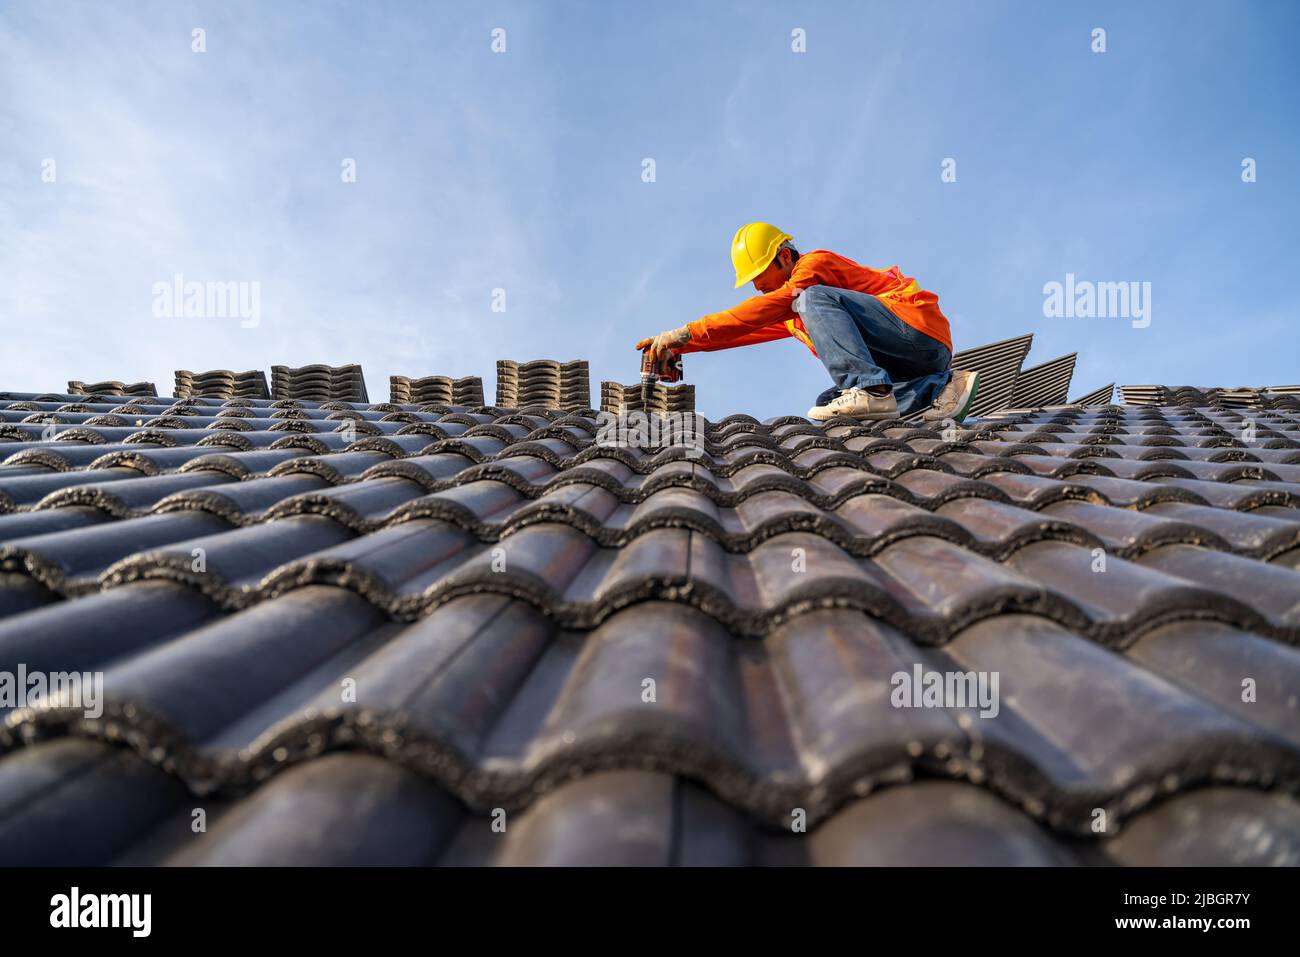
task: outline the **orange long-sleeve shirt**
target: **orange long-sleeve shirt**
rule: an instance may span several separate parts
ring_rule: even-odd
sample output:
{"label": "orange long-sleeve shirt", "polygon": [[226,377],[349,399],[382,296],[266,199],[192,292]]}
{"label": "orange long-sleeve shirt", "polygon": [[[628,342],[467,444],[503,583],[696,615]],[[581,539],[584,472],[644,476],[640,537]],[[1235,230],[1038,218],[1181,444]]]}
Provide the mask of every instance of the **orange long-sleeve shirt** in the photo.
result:
{"label": "orange long-sleeve shirt", "polygon": [[919,288],[915,280],[904,276],[897,265],[886,270],[871,269],[828,250],[816,250],[799,256],[788,281],[775,291],[751,297],[732,309],[707,315],[688,324],[692,339],[680,351],[711,351],[771,341],[792,336],[800,340],[817,355],[801,319],[792,309],[793,300],[802,289],[818,284],[858,291],[875,296],[903,322],[952,348],[952,341],[948,321],[939,309],[937,295]]}

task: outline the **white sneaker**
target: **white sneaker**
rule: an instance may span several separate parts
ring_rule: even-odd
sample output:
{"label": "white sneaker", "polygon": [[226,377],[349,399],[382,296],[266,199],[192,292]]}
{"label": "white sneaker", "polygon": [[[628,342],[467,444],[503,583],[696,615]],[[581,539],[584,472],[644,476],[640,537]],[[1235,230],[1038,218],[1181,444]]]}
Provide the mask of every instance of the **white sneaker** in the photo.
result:
{"label": "white sneaker", "polygon": [[887,419],[898,418],[897,404],[892,392],[883,396],[876,396],[856,387],[844,390],[827,404],[811,408],[807,414],[809,418],[818,421],[825,421],[837,416],[846,416],[858,419]]}
{"label": "white sneaker", "polygon": [[974,371],[954,369],[950,381],[939,394],[931,407],[923,413],[922,420],[931,422],[951,419],[955,422],[962,422],[968,414],[976,396],[979,379],[979,374]]}

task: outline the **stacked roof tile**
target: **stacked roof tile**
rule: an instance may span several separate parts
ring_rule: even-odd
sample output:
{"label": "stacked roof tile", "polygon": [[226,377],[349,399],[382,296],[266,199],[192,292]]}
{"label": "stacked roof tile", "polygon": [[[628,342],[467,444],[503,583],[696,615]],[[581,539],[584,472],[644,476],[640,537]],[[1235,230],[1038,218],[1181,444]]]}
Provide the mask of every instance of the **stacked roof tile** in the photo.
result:
{"label": "stacked roof tile", "polygon": [[[954,435],[913,423],[734,416],[707,425],[703,448],[605,443],[591,414],[310,401],[132,399],[133,412],[82,396],[0,393],[0,672],[103,671],[103,710],[0,707],[0,863],[383,864],[1300,863],[1300,411],[1076,406],[968,420]],[[900,706],[898,678],[997,675],[997,705]],[[207,811],[207,831],[192,831],[194,808]]]}
{"label": "stacked roof tile", "polygon": [[1122,401],[1127,405],[1135,405],[1150,406],[1162,404],[1167,401],[1169,391],[1167,387],[1159,385],[1132,385],[1120,387]]}
{"label": "stacked roof tile", "polygon": [[394,374],[390,379],[390,402],[400,404],[437,404],[467,406],[482,406],[484,402],[484,391],[481,377],[473,376],[458,378],[436,375],[414,378]]}
{"label": "stacked roof tile", "polygon": [[521,363],[510,360],[498,360],[497,365],[496,406],[504,408],[536,408],[576,411],[591,409],[588,363],[584,360],[576,360],[565,363],[544,359]]}
{"label": "stacked roof tile", "polygon": [[980,415],[1006,408],[1010,405],[1022,364],[1032,344],[1032,333],[1021,336],[958,352],[952,356],[952,368],[976,371],[980,373],[979,386],[971,410],[972,414]]}
{"label": "stacked roof tile", "polygon": [[1070,400],[1070,404],[1080,406],[1109,405],[1113,403],[1115,386],[1113,382],[1098,388],[1074,399]]}
{"label": "stacked roof tile", "polygon": [[658,382],[654,384],[649,406],[645,404],[640,383],[626,385],[604,380],[601,384],[601,411],[617,414],[624,414],[632,412],[647,412],[661,415],[689,413],[695,412],[695,385],[682,383],[671,385]]}
{"label": "stacked roof tile", "polygon": [[1016,408],[1035,408],[1065,404],[1077,356],[1075,352],[1020,371],[1015,383],[1009,405]]}
{"label": "stacked roof tile", "polygon": [[317,401],[369,402],[361,366],[354,364],[338,367],[316,364],[298,368],[276,365],[272,365],[272,396],[277,399],[285,399]]}
{"label": "stacked roof tile", "polygon": [[95,395],[118,396],[134,395],[141,396],[158,396],[156,387],[153,383],[144,381],[128,384],[118,380],[111,380],[89,383],[71,379],[68,383],[68,392],[73,395]]}
{"label": "stacked roof tile", "polygon": [[175,397],[236,398],[265,399],[270,397],[265,373],[259,369],[238,373],[227,370],[215,370],[199,373],[195,373],[188,370],[175,370]]}
{"label": "stacked roof tile", "polygon": [[1269,409],[1300,409],[1300,386],[1239,387],[1235,388],[1150,385],[1130,385],[1119,387],[1125,405],[1141,406],[1172,405],[1190,407]]}

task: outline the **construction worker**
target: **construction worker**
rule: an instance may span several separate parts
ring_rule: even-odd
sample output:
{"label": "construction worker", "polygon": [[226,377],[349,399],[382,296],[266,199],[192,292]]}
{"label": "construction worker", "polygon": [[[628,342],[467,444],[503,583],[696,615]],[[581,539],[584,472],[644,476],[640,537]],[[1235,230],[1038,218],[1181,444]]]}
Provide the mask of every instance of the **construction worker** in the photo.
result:
{"label": "construction worker", "polygon": [[707,315],[684,326],[637,342],[638,351],[712,351],[795,337],[823,362],[835,384],[820,395],[807,416],[820,422],[839,415],[859,419],[893,419],[923,411],[923,420],[961,420],[968,414],[979,382],[975,372],[950,369],[952,343],[948,321],[939,309],[936,295],[922,289],[895,266],[887,270],[871,269],[826,249],[800,254],[790,236],[771,224],[756,222],[741,227],[735,234],[731,251],[738,289],[751,280],[759,294],[731,309]]}

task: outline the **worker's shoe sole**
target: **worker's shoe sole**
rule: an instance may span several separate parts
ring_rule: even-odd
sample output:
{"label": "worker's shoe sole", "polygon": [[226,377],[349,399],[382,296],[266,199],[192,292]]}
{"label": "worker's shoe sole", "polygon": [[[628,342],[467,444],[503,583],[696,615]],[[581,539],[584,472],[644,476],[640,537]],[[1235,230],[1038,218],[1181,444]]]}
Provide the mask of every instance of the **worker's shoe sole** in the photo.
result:
{"label": "worker's shoe sole", "polygon": [[940,394],[931,408],[925,411],[922,416],[923,421],[938,422],[950,419],[957,423],[962,422],[969,414],[978,393],[980,377],[978,372],[971,370],[954,370],[952,379]]}

